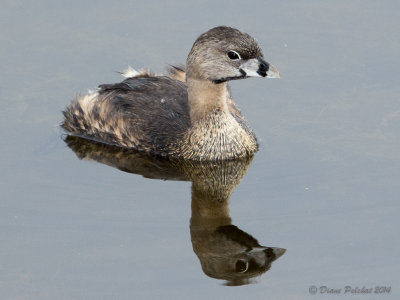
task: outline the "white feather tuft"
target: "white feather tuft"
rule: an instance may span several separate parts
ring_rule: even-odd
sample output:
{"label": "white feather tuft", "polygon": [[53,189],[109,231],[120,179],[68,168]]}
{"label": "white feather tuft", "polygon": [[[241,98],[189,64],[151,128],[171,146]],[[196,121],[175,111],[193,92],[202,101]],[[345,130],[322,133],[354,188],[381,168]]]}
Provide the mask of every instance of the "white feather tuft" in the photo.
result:
{"label": "white feather tuft", "polygon": [[100,88],[96,88],[94,89],[88,89],[88,94],[90,95],[96,93],[100,90]]}
{"label": "white feather tuft", "polygon": [[87,115],[92,111],[93,107],[94,104],[97,99],[98,95],[99,95],[98,92],[94,92],[78,97],[77,99],[82,109],[85,113]]}
{"label": "white feather tuft", "polygon": [[130,66],[128,66],[128,68],[121,73],[122,76],[126,78],[129,78],[139,76],[141,73],[141,71],[138,71],[134,69]]}

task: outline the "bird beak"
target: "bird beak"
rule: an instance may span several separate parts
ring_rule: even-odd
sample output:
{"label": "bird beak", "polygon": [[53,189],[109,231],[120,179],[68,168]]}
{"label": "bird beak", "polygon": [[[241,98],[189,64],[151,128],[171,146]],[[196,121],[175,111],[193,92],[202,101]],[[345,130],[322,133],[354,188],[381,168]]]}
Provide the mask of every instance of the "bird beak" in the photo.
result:
{"label": "bird beak", "polygon": [[246,76],[251,77],[259,77],[276,78],[280,78],[280,75],[277,69],[271,64],[267,62],[262,58],[256,58],[254,59],[250,59],[248,60],[240,66],[240,72]]}

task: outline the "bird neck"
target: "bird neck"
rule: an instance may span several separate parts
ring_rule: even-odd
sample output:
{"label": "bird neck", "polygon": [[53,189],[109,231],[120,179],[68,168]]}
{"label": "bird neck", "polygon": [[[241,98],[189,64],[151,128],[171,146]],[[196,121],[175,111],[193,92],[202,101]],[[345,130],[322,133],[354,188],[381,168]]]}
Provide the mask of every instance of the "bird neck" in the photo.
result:
{"label": "bird neck", "polygon": [[201,80],[197,79],[187,78],[186,82],[188,89],[188,96],[190,111],[190,117],[192,123],[200,120],[207,116],[210,113],[217,110],[224,111],[222,112],[228,111],[228,106],[227,102],[229,95],[226,82],[218,84],[213,83],[208,80]]}

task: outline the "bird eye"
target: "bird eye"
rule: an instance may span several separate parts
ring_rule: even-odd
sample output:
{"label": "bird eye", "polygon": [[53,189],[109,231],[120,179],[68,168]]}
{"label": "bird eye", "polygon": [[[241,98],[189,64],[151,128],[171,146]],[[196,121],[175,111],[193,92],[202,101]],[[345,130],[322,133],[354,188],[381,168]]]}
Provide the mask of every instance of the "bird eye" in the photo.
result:
{"label": "bird eye", "polygon": [[236,60],[241,59],[240,54],[233,50],[231,50],[227,52],[227,56],[232,60]]}
{"label": "bird eye", "polygon": [[238,260],[236,263],[235,267],[235,271],[239,273],[243,273],[247,271],[248,270],[249,264],[247,261],[242,260]]}

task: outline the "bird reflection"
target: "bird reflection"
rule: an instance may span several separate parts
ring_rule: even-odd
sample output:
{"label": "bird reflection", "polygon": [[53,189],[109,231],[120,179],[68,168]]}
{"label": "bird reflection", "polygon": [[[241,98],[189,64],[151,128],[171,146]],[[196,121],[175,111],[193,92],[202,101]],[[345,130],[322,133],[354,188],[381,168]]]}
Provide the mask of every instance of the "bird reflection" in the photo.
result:
{"label": "bird reflection", "polygon": [[284,254],[286,250],[282,248],[261,246],[255,238],[232,224],[229,208],[231,194],[246,173],[253,158],[218,162],[200,162],[169,160],[138,153],[122,148],[94,142],[74,136],[66,136],[64,140],[69,147],[75,152],[79,159],[94,160],[130,173],[139,174],[147,178],[169,180],[192,181],[192,214],[190,224],[190,230],[193,249],[200,261],[203,272],[210,277],[225,280],[225,284],[235,286],[253,283],[255,278],[261,275],[270,269],[271,263]]}

